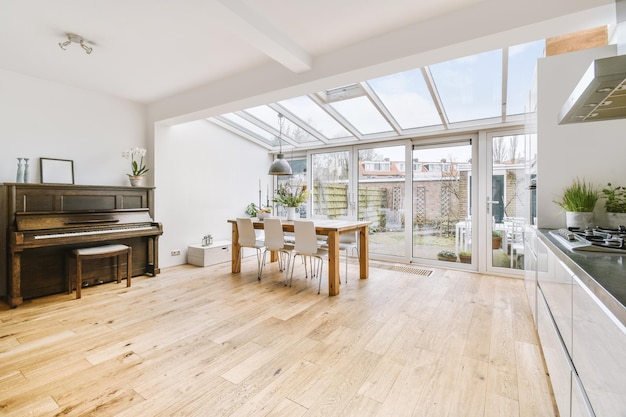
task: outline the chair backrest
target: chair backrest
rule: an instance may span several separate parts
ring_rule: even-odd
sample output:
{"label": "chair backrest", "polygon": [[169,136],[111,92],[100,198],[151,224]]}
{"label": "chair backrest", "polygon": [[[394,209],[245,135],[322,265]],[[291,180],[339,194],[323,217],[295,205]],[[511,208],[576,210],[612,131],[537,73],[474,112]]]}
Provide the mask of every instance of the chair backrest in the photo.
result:
{"label": "chair backrest", "polygon": [[297,252],[305,254],[315,254],[318,248],[314,222],[312,221],[300,221],[296,220],[294,223],[295,243],[294,247]]}
{"label": "chair backrest", "polygon": [[253,246],[256,242],[256,236],[251,218],[236,218],[238,234],[239,236],[238,241],[239,245],[244,246]]}
{"label": "chair backrest", "polygon": [[268,250],[279,250],[284,248],[284,237],[281,219],[274,217],[264,218],[265,241],[265,245]]}
{"label": "chair backrest", "polygon": [[[344,233],[340,234],[339,237],[339,242],[341,243],[348,244],[352,244],[357,242],[358,238],[358,232],[354,231],[356,232]],[[351,221],[355,220],[353,216],[338,216],[337,219],[340,220],[351,220]]]}

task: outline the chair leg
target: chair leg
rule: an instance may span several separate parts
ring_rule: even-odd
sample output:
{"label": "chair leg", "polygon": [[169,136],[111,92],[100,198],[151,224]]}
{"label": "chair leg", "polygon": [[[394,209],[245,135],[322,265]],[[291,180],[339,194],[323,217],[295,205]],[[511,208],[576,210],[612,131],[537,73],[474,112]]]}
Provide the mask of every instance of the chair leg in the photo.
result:
{"label": "chair leg", "polygon": [[261,280],[262,270],[262,250],[260,249],[256,249],[257,253],[258,280],[260,281]]}
{"label": "chair leg", "polygon": [[290,288],[292,285],[293,275],[295,263],[295,258],[301,255],[295,254],[294,257],[293,261],[291,263],[291,268],[289,284]]}
{"label": "chair leg", "polygon": [[318,273],[319,275],[318,294],[320,294],[321,290],[321,282],[323,274],[322,275],[323,269],[323,259],[319,257],[318,256],[317,260],[319,267]]}

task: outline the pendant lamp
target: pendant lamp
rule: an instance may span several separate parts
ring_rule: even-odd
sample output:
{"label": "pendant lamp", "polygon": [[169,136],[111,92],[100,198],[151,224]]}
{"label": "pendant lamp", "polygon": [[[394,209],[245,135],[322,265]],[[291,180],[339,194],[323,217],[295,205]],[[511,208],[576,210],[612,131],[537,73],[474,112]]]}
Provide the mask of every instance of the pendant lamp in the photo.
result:
{"label": "pendant lamp", "polygon": [[283,120],[283,116],[280,112],[278,115],[279,121],[279,146],[280,148],[276,158],[270,167],[268,174],[271,175],[292,175],[292,170],[289,164],[284,158],[282,151],[282,136]]}

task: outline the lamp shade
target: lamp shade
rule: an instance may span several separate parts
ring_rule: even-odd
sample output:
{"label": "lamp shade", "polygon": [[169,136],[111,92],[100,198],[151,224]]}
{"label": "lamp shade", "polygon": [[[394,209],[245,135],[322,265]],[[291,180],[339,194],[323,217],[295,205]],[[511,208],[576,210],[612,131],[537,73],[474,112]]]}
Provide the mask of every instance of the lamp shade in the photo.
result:
{"label": "lamp shade", "polygon": [[279,153],[274,161],[270,166],[268,174],[271,175],[292,175],[292,170],[289,164],[284,158],[283,154]]}

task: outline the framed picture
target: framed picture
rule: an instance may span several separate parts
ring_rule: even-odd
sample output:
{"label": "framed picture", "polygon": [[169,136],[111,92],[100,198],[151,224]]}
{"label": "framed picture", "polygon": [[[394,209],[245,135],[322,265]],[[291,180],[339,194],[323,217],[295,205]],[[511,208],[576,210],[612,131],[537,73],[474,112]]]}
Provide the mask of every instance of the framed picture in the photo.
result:
{"label": "framed picture", "polygon": [[41,183],[66,184],[74,184],[74,175],[73,160],[46,158],[40,158],[40,163]]}

